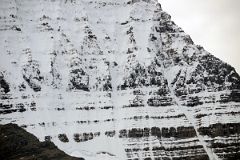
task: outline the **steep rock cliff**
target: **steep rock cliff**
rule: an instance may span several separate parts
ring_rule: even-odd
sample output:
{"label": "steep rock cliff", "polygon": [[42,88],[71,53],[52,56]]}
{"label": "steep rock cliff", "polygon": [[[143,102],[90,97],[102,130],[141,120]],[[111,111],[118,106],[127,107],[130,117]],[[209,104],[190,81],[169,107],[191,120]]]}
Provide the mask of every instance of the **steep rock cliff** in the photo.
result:
{"label": "steep rock cliff", "polygon": [[16,123],[35,135],[41,140],[50,140],[68,154],[89,159],[116,159],[173,160],[192,159],[197,160],[240,159],[240,77],[232,67],[205,51],[203,47],[194,44],[190,37],[171,20],[171,16],[162,10],[161,5],[153,0],[61,0],[43,0],[39,1],[17,0],[2,0],[0,7],[0,32],[1,70],[0,81],[1,85],[0,124]]}

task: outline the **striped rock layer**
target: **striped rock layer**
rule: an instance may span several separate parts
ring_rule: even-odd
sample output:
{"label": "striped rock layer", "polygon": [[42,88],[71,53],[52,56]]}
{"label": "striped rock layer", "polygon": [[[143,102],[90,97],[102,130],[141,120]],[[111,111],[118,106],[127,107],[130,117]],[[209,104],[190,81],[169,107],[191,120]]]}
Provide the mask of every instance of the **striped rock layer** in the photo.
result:
{"label": "striped rock layer", "polygon": [[0,64],[0,83],[1,87],[0,102],[0,124],[16,123],[35,135],[40,139],[54,142],[60,149],[73,156],[83,157],[87,160],[111,159],[126,160],[219,160],[240,159],[240,78],[234,68],[205,51],[203,47],[194,44],[190,37],[171,20],[171,16],[162,10],[161,5],[153,0],[42,0],[0,0],[0,49],[1,53]]}

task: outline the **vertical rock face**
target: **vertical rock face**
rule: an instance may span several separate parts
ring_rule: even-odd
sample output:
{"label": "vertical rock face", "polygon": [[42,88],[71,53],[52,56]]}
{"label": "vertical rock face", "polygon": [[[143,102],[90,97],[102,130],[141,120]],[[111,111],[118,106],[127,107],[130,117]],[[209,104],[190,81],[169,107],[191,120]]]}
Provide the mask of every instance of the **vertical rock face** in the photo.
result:
{"label": "vertical rock face", "polygon": [[0,5],[0,49],[1,53],[0,66],[0,97],[0,124],[16,123],[35,135],[41,140],[51,141],[68,154],[89,159],[124,159],[131,160],[135,159],[154,160],[219,160],[240,159],[240,77],[233,68],[204,50],[201,46],[195,45],[189,36],[171,20],[171,16],[162,10],[160,4],[152,0],[78,0],[42,0],[38,1],[18,0],[1,0]]}

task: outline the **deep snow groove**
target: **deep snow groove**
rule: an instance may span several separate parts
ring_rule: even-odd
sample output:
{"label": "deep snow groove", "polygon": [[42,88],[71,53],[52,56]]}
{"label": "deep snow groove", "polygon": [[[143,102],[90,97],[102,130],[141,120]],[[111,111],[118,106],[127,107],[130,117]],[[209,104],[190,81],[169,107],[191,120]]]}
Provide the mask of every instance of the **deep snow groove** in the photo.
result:
{"label": "deep snow groove", "polygon": [[[200,143],[201,143],[201,144],[206,152],[210,160],[219,160],[218,156],[209,148],[208,148],[206,143],[205,142],[203,138],[199,133],[196,125],[195,124],[193,115],[192,110],[189,110],[188,107],[182,106],[178,98],[174,93],[173,87],[172,87],[169,85],[168,85],[170,92],[176,103],[179,108],[182,109],[185,115],[188,120],[193,126]],[[164,75],[166,74],[163,71]],[[169,82],[168,78],[167,81]],[[166,78],[168,77],[166,76],[165,76]]]}

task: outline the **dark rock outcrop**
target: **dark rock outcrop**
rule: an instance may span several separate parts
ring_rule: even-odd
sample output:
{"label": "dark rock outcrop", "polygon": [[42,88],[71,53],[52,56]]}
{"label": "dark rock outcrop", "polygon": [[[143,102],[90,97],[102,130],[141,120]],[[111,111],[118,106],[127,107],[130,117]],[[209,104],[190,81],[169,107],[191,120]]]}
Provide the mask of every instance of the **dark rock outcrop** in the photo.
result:
{"label": "dark rock outcrop", "polygon": [[5,125],[0,125],[0,159],[3,160],[20,160],[18,159],[25,160],[84,160],[83,158],[79,158],[71,157],[67,155],[62,151],[59,150],[53,143],[49,141],[41,142],[34,136],[23,129],[19,127],[15,124],[7,124]]}

